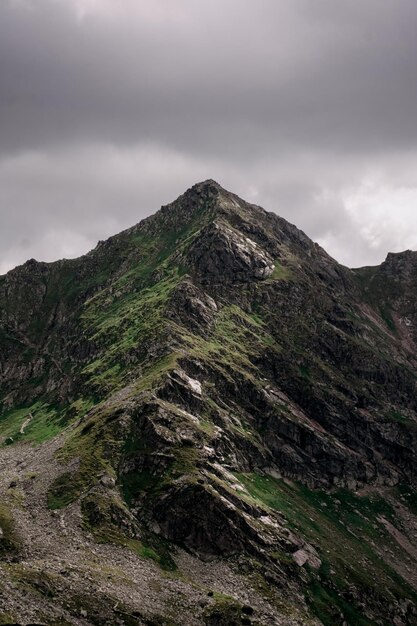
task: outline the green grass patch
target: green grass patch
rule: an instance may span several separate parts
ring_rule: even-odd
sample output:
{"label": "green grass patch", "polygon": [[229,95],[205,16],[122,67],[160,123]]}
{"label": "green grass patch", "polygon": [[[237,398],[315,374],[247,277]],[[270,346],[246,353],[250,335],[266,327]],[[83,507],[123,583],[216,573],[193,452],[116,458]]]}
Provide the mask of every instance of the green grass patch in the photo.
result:
{"label": "green grass patch", "polygon": [[300,373],[303,378],[307,380],[311,380],[311,374],[310,369],[308,366],[302,365],[299,368]]}
{"label": "green grass patch", "polygon": [[[184,274],[184,269],[179,265],[178,254],[186,248],[209,218],[209,212],[202,206],[183,213],[175,208],[161,213],[146,222],[146,226],[131,229],[99,244],[95,250],[81,258],[49,264],[47,272],[35,271],[34,279],[45,291],[41,304],[35,290],[28,289],[25,279],[25,270],[21,270],[22,278],[16,282],[14,298],[10,297],[0,303],[7,313],[30,323],[23,342],[17,333],[0,329],[0,350],[19,354],[23,363],[30,364],[40,354],[46,358],[47,366],[41,377],[21,383],[21,398],[43,399],[43,415],[39,406],[38,413],[25,438],[37,443],[52,437],[65,427],[65,422],[59,420],[60,409],[53,406],[58,400],[58,391],[53,390],[45,401],[49,371],[55,367],[52,356],[61,339],[48,325],[58,305],[68,320],[72,333],[92,342],[95,356],[81,371],[79,364],[67,362],[61,365],[65,374],[74,379],[81,377],[81,385],[88,389],[94,397],[102,399],[131,380],[146,363],[150,345],[164,340],[164,309],[174,288]],[[7,415],[2,414],[0,436],[11,437],[18,436],[13,416],[7,422]],[[31,318],[21,311],[22,301],[26,303],[26,308],[37,312]],[[39,266],[27,267],[28,276]],[[45,345],[48,336],[47,351],[39,347]],[[171,259],[174,252],[177,256],[175,262]],[[53,409],[57,414],[57,420],[52,413]]]}
{"label": "green grass patch", "polygon": [[[129,440],[124,444],[126,433],[119,433],[119,426],[117,418],[120,411],[119,406],[104,405],[98,405],[85,421],[80,424],[67,440],[64,446],[59,453],[60,460],[64,463],[68,463],[72,460],[77,459],[80,467],[73,473],[65,473],[52,484],[48,493],[48,507],[53,508],[62,508],[75,501],[87,490],[98,482],[100,474],[105,473],[116,477],[115,469],[121,454],[128,451],[129,447],[136,449],[134,443]],[[150,365],[131,393],[136,394],[152,387],[160,377],[174,367],[176,363],[176,355],[169,355]],[[126,481],[131,480],[132,484],[126,486],[126,495],[129,499],[128,491],[133,489],[135,479],[123,477]]]}
{"label": "green grass patch", "polygon": [[83,317],[83,325],[91,340],[101,346],[99,355],[84,368],[83,375],[87,385],[102,397],[126,384],[129,380],[133,368],[136,373],[139,368],[144,369],[148,364],[148,346],[163,342],[167,332],[167,323],[164,314],[171,295],[181,278],[178,268],[173,268],[169,274],[154,285],[142,289],[138,292],[129,292],[110,304],[104,305],[98,297],[88,302]]}
{"label": "green grass patch", "polygon": [[234,373],[239,373],[245,377],[251,378],[255,381],[259,375],[253,363],[257,356],[263,354],[266,349],[281,352],[281,347],[268,331],[267,327],[258,315],[248,314],[236,305],[230,305],[222,308],[217,315],[214,330],[205,337],[192,334],[182,328],[178,327],[178,331],[181,335],[191,355],[203,360],[207,360],[232,381]]}
{"label": "green grass patch", "polygon": [[56,479],[49,488],[47,495],[47,504],[49,509],[54,510],[61,509],[67,506],[78,498],[82,493],[84,484],[81,475],[77,473],[66,472]]}
{"label": "green grass patch", "polygon": [[410,419],[405,415],[395,410],[390,410],[387,414],[388,419],[391,421],[401,423],[407,423]]}
{"label": "green grass patch", "polygon": [[7,625],[16,624],[17,622],[12,616],[10,613],[0,613],[0,625]]}
{"label": "green grass patch", "polygon": [[391,332],[396,333],[396,328],[390,309],[387,307],[380,306],[379,308],[379,312],[386,325]]}
{"label": "green grass patch", "polygon": [[317,579],[312,579],[309,584],[306,599],[312,611],[320,620],[324,626],[333,626],[340,622],[340,615],[342,614],[346,622],[352,626],[375,626],[375,622],[369,620],[356,609],[352,603],[348,602],[332,588],[323,584]]}
{"label": "green grass patch", "polygon": [[216,592],[212,592],[213,604],[209,605],[204,611],[205,623],[208,626],[240,626],[241,624],[248,623],[248,621],[242,621],[242,604],[231,596]]}
{"label": "green grass patch", "polygon": [[[83,416],[95,403],[92,399],[80,398],[67,407],[59,407],[40,400],[30,406],[13,409],[3,412],[0,416],[0,441],[3,440],[3,443],[15,443],[19,441],[27,441],[36,444],[42,443],[52,438],[58,434],[67,426],[76,419]],[[24,433],[20,432],[24,425]]]}
{"label": "green grass patch", "polygon": [[309,597],[315,612],[325,625],[332,624],[333,609],[342,610],[349,625],[370,624],[353,605],[350,613],[343,598],[347,589],[353,584],[361,589],[368,597],[370,604],[385,605],[387,592],[398,598],[410,598],[416,602],[417,595],[401,577],[379,556],[376,546],[384,546],[402,557],[403,553],[378,519],[381,515],[395,524],[395,512],[389,503],[378,495],[361,497],[346,489],[340,489],[331,493],[312,490],[301,484],[294,484],[266,476],[254,474],[237,475],[258,505],[269,507],[283,514],[292,528],[318,549],[322,559],[329,563],[333,571],[331,576],[327,570],[322,570],[318,579],[312,572]]}
{"label": "green grass patch", "polygon": [[275,260],[274,263],[274,269],[272,273],[267,280],[289,280],[293,278],[293,273],[289,267],[282,265],[279,261]]}
{"label": "green grass patch", "polygon": [[[5,439],[10,438],[14,441],[30,441],[34,443],[40,443],[53,437],[62,430],[62,414],[60,410],[41,401],[39,401],[30,406],[7,411],[0,416],[0,436]],[[26,421],[23,433],[19,432]],[[32,414],[32,419],[28,420]]]}
{"label": "green grass patch", "polygon": [[168,543],[148,532],[148,542],[141,541],[129,535],[128,527],[130,518],[128,512],[121,503],[114,497],[96,493],[91,493],[82,500],[81,507],[85,526],[94,536],[99,543],[110,543],[128,548],[140,557],[153,560],[163,569],[174,572],[177,568],[175,562],[171,556]]}

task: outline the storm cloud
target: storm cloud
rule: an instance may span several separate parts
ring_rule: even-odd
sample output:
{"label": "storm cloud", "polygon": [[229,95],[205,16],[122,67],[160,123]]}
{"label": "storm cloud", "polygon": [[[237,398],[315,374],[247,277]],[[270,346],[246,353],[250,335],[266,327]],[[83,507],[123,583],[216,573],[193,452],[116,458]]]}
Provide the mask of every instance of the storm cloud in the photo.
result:
{"label": "storm cloud", "polygon": [[82,254],[100,240],[140,220],[199,180],[213,178],[236,193],[296,223],[340,261],[351,266],[379,263],[388,252],[417,247],[417,40],[415,33],[417,6],[414,0],[339,0],[213,0],[209,3],[202,0],[1,0],[0,9],[0,273],[30,257],[47,260]]}

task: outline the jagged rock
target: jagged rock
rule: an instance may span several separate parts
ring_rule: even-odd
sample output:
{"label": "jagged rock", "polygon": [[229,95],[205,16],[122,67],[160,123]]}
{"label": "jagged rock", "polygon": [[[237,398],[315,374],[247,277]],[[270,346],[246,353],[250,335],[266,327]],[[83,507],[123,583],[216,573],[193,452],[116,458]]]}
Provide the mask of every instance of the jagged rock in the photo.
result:
{"label": "jagged rock", "polygon": [[201,283],[219,283],[223,284],[245,282],[252,280],[262,280],[271,275],[274,269],[274,265],[272,257],[254,241],[221,221],[215,221],[203,230],[193,243],[187,254],[187,259],[191,266],[193,272]]}
{"label": "jagged rock", "polygon": [[316,552],[312,546],[305,545],[302,549],[297,550],[292,556],[297,565],[301,567],[307,564],[315,570],[319,569],[321,565],[321,561]]}
{"label": "jagged rock", "polygon": [[168,313],[169,317],[176,320],[180,320],[184,325],[198,331],[200,329],[204,332],[213,324],[218,308],[213,298],[206,294],[192,283],[190,279],[181,281],[173,292]]}
{"label": "jagged rock", "polygon": [[101,483],[103,486],[111,489],[112,488],[116,485],[116,482],[114,478],[110,476],[106,475],[103,475],[100,479]]}

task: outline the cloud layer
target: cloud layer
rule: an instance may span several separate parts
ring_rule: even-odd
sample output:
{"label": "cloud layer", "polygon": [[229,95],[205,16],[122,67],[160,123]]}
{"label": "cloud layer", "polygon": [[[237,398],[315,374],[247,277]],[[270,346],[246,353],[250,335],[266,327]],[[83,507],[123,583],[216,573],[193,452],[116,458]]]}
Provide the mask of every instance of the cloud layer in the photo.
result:
{"label": "cloud layer", "polygon": [[200,179],[215,178],[226,187],[298,224],[341,262],[353,266],[380,262],[388,251],[417,246],[417,126],[416,121],[417,73],[416,4],[414,0],[378,0],[339,2],[332,0],[261,0],[252,3],[239,0],[176,0],[156,0],[146,3],[128,0],[3,0],[0,4],[0,273],[32,256],[47,260],[84,253],[99,240],[138,221]]}

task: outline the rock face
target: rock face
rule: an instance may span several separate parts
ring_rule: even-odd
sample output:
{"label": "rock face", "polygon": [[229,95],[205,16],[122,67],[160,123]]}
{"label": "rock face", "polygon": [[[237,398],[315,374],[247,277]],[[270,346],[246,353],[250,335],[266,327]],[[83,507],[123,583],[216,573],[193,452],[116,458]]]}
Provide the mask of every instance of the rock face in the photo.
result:
{"label": "rock face", "polygon": [[204,284],[216,282],[223,284],[249,282],[253,280],[261,280],[269,277],[274,269],[273,258],[256,243],[248,237],[220,221],[214,221],[198,235],[188,251],[187,258],[191,263],[191,268],[198,281]]}
{"label": "rock face", "polygon": [[166,606],[163,619],[138,623],[241,624],[416,624],[417,593],[415,532],[417,413],[416,389],[417,253],[390,254],[380,267],[351,270],[341,266],[294,226],[256,206],[248,204],[213,181],[204,181],[136,226],[100,244],[84,258],[50,264],[31,261],[0,278],[0,437],[5,451],[20,450],[26,442],[58,442],[62,471],[48,482],[46,463],[43,497],[53,509],[79,506],[82,531],[115,545],[130,546],[141,540],[159,561],[173,563],[183,549],[202,563],[228,563],[240,578],[233,583],[243,598],[247,585],[269,598],[272,608],[260,618],[248,617],[236,598],[217,598],[214,606],[202,605],[188,622],[173,617]]}

